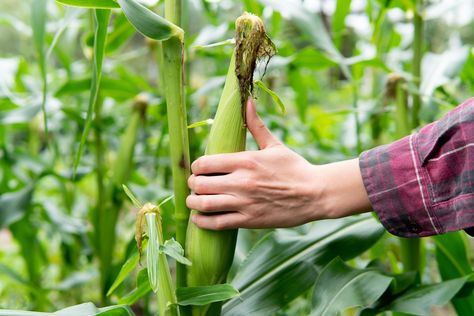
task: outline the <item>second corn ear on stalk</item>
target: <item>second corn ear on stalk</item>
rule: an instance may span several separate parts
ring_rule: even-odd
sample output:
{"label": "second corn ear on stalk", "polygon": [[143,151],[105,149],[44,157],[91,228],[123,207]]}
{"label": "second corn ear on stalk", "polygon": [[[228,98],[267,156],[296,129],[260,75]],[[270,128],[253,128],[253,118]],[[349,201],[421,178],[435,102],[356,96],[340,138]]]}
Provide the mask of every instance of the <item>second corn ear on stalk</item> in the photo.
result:
{"label": "second corn ear on stalk", "polygon": [[[212,154],[236,152],[245,150],[246,138],[245,110],[246,102],[253,89],[253,75],[257,60],[265,57],[270,58],[275,52],[275,47],[266,34],[263,23],[260,18],[250,13],[246,13],[236,20],[236,45],[231,60],[222,94],[211,130],[205,153]],[[187,286],[200,286],[224,283],[233,260],[237,236],[237,230],[216,231],[201,229],[190,221],[188,227],[186,247],[186,253],[192,264],[187,273]],[[212,306],[199,306],[193,307],[193,315],[218,315],[220,311],[220,305],[216,304]]]}

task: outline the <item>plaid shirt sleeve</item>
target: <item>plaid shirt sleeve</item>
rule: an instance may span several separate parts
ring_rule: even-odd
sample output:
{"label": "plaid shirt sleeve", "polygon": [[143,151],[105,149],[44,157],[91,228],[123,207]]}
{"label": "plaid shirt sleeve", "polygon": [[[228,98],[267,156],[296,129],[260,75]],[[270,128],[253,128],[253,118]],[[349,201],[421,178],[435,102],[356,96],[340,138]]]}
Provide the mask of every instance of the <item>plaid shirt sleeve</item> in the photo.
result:
{"label": "plaid shirt sleeve", "polygon": [[385,228],[394,235],[406,237],[421,237],[474,227],[474,97],[454,109],[441,119],[424,127],[418,132],[392,143],[363,152],[359,159],[362,178],[372,206]]}

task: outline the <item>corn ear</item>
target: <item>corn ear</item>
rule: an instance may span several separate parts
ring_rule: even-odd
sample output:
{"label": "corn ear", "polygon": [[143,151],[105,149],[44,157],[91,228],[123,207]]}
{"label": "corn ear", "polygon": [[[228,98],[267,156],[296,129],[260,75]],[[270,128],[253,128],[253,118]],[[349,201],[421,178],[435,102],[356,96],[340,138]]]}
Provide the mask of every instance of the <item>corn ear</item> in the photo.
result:
{"label": "corn ear", "polygon": [[[269,59],[275,52],[275,48],[266,34],[263,23],[259,17],[246,13],[236,20],[236,45],[230,63],[223,92],[220,99],[216,115],[211,130],[205,154],[231,153],[245,150],[246,139],[245,106],[247,100],[253,89],[253,76],[257,59],[267,56]],[[191,260],[192,266],[187,268],[187,286],[200,286],[224,283],[233,260],[237,236],[237,230],[216,231],[201,229],[189,221],[187,236],[186,249],[187,257]],[[216,303],[211,306],[195,306],[192,310],[193,315],[220,315],[221,304]]]}

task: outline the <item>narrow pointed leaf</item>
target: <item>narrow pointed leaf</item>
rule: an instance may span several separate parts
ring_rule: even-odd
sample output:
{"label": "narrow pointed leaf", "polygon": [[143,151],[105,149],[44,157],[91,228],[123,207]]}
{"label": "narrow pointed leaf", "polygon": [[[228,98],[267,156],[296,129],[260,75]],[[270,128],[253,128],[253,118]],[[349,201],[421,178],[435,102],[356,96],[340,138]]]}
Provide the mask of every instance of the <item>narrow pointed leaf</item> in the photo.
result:
{"label": "narrow pointed leaf", "polygon": [[134,252],[132,256],[127,259],[127,260],[121,268],[121,269],[117,277],[107,293],[107,296],[110,296],[125,279],[131,272],[135,269],[139,262],[139,256],[138,252]]}
{"label": "narrow pointed leaf", "polygon": [[131,305],[133,304],[138,300],[146,295],[152,291],[148,277],[148,273],[146,268],[139,271],[137,277],[137,284],[136,288],[126,295],[118,300],[119,305],[120,304]]}
{"label": "narrow pointed leaf", "polygon": [[143,206],[142,204],[136,197],[133,193],[126,185],[122,184],[122,187],[128,198],[131,200],[135,207],[140,208],[140,210]]}
{"label": "narrow pointed leaf", "polygon": [[94,59],[92,65],[92,76],[90,93],[87,114],[85,125],[75,159],[74,166],[74,174],[75,174],[81,158],[84,147],[92,122],[92,115],[94,111],[98,96],[102,71],[103,59],[104,57],[108,23],[110,18],[110,10],[96,9],[95,12],[95,18],[96,28],[94,34]]}
{"label": "narrow pointed leaf", "polygon": [[105,9],[118,8],[120,7],[117,2],[118,1],[112,0],[55,0],[58,2],[65,5],[81,7],[90,8]]}
{"label": "narrow pointed leaf", "polygon": [[134,0],[117,0],[130,23],[142,34],[152,39],[159,40],[166,40],[174,36],[178,36],[182,40],[184,33],[182,29],[140,4]]}
{"label": "narrow pointed leaf", "polygon": [[178,300],[178,304],[183,306],[192,305],[197,305],[202,306],[210,304],[216,302],[227,300],[239,296],[239,291],[229,284],[219,284],[217,285],[205,286],[178,288],[176,292]]}
{"label": "narrow pointed leaf", "polygon": [[212,125],[212,124],[214,120],[212,119],[208,119],[206,120],[205,120],[193,123],[187,126],[188,129],[190,129],[201,126]]}
{"label": "narrow pointed leaf", "polygon": [[47,97],[48,87],[47,81],[46,62],[46,57],[44,45],[45,41],[46,28],[47,8],[47,0],[34,0],[32,4],[31,13],[32,23],[33,37],[40,70],[41,77],[42,83],[42,93],[41,106],[43,113],[43,119],[46,137],[48,140],[48,124],[46,108]]}
{"label": "narrow pointed leaf", "polygon": [[286,108],[285,106],[277,94],[265,85],[262,81],[259,80],[254,82],[256,86],[263,90],[266,93],[270,96],[275,103],[276,104],[278,105],[282,113],[285,114],[286,112]]}

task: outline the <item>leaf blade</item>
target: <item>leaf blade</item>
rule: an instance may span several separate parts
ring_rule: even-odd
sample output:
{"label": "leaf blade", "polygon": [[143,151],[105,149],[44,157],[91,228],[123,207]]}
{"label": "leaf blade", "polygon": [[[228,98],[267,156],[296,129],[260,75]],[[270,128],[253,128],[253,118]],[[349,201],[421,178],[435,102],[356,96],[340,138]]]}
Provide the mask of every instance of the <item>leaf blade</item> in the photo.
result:
{"label": "leaf blade", "polygon": [[192,305],[203,306],[213,303],[230,299],[239,296],[239,291],[229,284],[216,284],[218,285],[205,286],[178,288],[176,291],[177,296],[179,305],[184,306]]}
{"label": "leaf blade", "polygon": [[117,0],[130,23],[142,34],[152,39],[159,40],[166,40],[174,36],[178,36],[182,40],[185,32],[179,27],[170,22],[137,2],[133,0]]}

